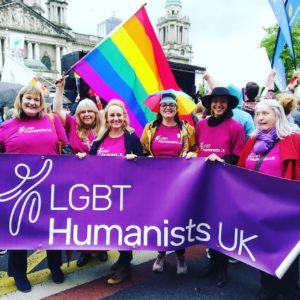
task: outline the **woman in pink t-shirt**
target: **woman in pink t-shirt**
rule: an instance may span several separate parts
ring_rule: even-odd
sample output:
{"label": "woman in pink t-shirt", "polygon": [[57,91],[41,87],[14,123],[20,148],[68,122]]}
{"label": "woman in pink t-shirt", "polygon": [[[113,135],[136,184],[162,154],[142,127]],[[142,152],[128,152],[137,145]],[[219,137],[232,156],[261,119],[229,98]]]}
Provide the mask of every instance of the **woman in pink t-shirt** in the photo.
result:
{"label": "woman in pink t-shirt", "polygon": [[[273,176],[294,180],[300,180],[300,135],[295,132],[295,128],[290,125],[280,104],[275,100],[263,100],[257,104],[255,111],[255,122],[256,128],[252,136],[247,142],[243,150],[239,160],[238,166]],[[282,299],[300,299],[300,291],[298,283],[299,277],[299,256],[292,264],[281,280],[260,270],[260,278],[262,289],[260,295],[261,299],[276,299],[282,297]],[[280,214],[280,207],[277,212]]]}
{"label": "woman in pink t-shirt", "polygon": [[[245,143],[245,138],[243,126],[232,118],[233,114],[232,110],[238,105],[238,98],[230,94],[226,88],[222,87],[217,87],[213,89],[212,94],[202,97],[202,103],[211,114],[208,118],[199,121],[196,126],[196,139],[199,147],[198,152],[198,157],[204,157],[208,160],[224,162],[236,165],[239,157]],[[209,249],[210,258],[210,262],[202,271],[202,276],[216,275],[216,283],[217,287],[224,287],[227,283],[227,271],[228,257],[225,255],[213,249]]]}
{"label": "woman in pink t-shirt", "polygon": [[[89,154],[91,146],[99,132],[101,126],[100,113],[95,103],[89,99],[84,99],[80,101],[76,109],[74,118],[63,109],[63,96],[65,81],[64,75],[57,80],[56,87],[56,94],[53,103],[53,110],[58,116],[63,124],[66,131],[69,137],[70,144],[75,154],[82,153]],[[77,266],[81,267],[87,264],[92,254],[96,254],[99,260],[103,262],[107,260],[108,256],[106,251],[82,251],[77,261]]]}
{"label": "woman in pink t-shirt", "polygon": [[[128,115],[123,102],[119,100],[111,100],[107,105],[104,111],[104,123],[95,142],[93,143],[90,154],[100,156],[125,157],[129,160],[133,160],[139,156],[143,156],[143,152],[141,144],[138,137],[130,126]],[[119,251],[120,254],[118,260],[113,264],[111,268],[115,273],[107,280],[107,284],[117,284],[127,279],[130,275],[130,263],[133,257],[132,255],[132,251]],[[79,155],[80,158],[83,155]]]}
{"label": "woman in pink t-shirt", "polygon": [[[69,144],[63,127],[60,121],[56,116],[50,117],[46,113],[44,98],[40,90],[33,86],[26,86],[21,89],[15,101],[15,117],[1,124],[0,129],[0,152],[12,154],[58,154],[58,141],[61,140],[63,147]],[[10,250],[8,261],[8,275],[14,277],[17,289],[23,292],[30,292],[31,286],[26,275],[27,271],[27,250]],[[62,283],[65,279],[60,267],[62,263],[61,256],[61,251],[55,250],[47,251],[48,266],[51,271],[52,279],[55,283]]]}
{"label": "woman in pink t-shirt", "polygon": [[[195,132],[193,127],[186,122],[180,122],[176,98],[173,94],[165,94],[160,101],[160,108],[156,120],[147,124],[144,129],[141,139],[141,141],[145,154],[152,157],[184,157],[188,159],[197,155],[197,148],[195,138]],[[185,249],[175,250],[177,261],[177,274],[187,274],[187,267],[185,259]],[[166,260],[166,252],[160,251],[153,265],[152,270],[155,272],[159,273],[163,272]]]}
{"label": "woman in pink t-shirt", "polygon": [[76,109],[75,113],[75,117],[69,115],[63,108],[63,94],[64,90],[65,80],[64,75],[57,80],[55,97],[53,103],[53,111],[57,114],[64,126],[69,137],[70,144],[75,154],[80,152],[89,154],[91,146],[94,140],[98,134],[101,126],[100,113],[96,105],[92,100],[88,99],[84,99],[80,101]]}

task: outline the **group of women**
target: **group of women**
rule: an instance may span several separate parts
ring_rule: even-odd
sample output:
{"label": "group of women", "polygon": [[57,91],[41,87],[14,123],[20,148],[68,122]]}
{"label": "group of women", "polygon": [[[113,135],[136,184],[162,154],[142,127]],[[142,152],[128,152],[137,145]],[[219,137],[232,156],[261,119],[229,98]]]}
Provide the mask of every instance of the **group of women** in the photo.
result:
{"label": "group of women", "polygon": [[[58,81],[53,109],[56,114],[51,117],[45,113],[45,103],[41,93],[36,87],[26,87],[21,90],[15,102],[16,113],[15,118],[3,123],[0,128],[0,151],[7,153],[58,154],[57,145],[59,139],[63,145],[70,145],[74,152],[82,159],[85,155],[110,156],[122,156],[130,161],[139,156],[162,157],[182,157],[188,159],[195,157],[203,157],[207,160],[231,164],[270,175],[295,180],[300,180],[300,137],[289,124],[282,108],[276,100],[263,100],[256,106],[255,117],[256,129],[246,143],[242,125],[232,118],[232,110],[238,105],[238,99],[225,88],[221,87],[214,88],[211,94],[203,97],[202,103],[209,113],[209,117],[200,120],[194,128],[185,121],[181,121],[179,116],[176,95],[166,94],[162,96],[156,120],[146,125],[140,141],[130,126],[128,115],[124,105],[120,100],[113,100],[109,102],[101,116],[94,102],[87,99],[80,102],[73,118],[62,110],[62,98],[64,87],[64,77]],[[261,271],[261,283],[263,288],[262,299],[275,299],[280,294],[289,299],[299,299],[300,295],[298,283],[299,275],[298,261],[296,260],[281,281]],[[8,274],[14,278],[18,289],[24,292],[29,291],[31,287],[26,275],[27,258],[25,250],[10,250]],[[224,287],[228,281],[227,274],[228,257],[210,248],[210,262],[201,272],[203,276],[215,275],[217,287]],[[115,272],[108,280],[108,284],[118,284],[130,276],[130,263],[132,259],[132,251],[120,251],[119,259],[110,268]],[[61,251],[47,251],[49,268],[54,282],[59,283],[64,282],[64,276],[61,270]],[[185,249],[176,249],[177,274],[187,274],[187,267],[185,256]],[[166,252],[159,252],[153,264],[153,271],[160,273],[164,270],[166,259]],[[102,260],[107,260],[107,252],[100,252]],[[85,263],[90,253],[81,253]]]}

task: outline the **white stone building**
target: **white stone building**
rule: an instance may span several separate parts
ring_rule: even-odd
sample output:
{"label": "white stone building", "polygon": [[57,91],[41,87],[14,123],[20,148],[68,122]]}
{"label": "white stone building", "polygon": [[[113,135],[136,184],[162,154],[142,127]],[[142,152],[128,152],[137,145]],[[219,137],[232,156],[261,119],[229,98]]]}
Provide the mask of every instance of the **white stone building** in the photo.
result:
{"label": "white stone building", "polygon": [[158,19],[157,27],[158,31],[158,37],[161,45],[168,60],[171,61],[186,64],[190,64],[192,60],[192,47],[189,43],[189,32],[190,24],[188,16],[182,16],[181,12],[182,8],[180,0],[166,0],[165,11],[165,16]]}
{"label": "white stone building", "polygon": [[76,51],[88,51],[94,47],[101,39],[97,36],[77,33],[72,31],[67,22],[67,12],[68,4],[66,0],[46,0],[46,13],[47,17],[44,16],[45,13],[41,4],[41,0],[0,0],[0,72],[4,64],[5,54],[9,47],[9,39],[12,34],[20,34],[24,36],[25,45],[24,46],[24,59],[25,64],[49,81],[53,81],[61,71],[61,59],[62,55]]}

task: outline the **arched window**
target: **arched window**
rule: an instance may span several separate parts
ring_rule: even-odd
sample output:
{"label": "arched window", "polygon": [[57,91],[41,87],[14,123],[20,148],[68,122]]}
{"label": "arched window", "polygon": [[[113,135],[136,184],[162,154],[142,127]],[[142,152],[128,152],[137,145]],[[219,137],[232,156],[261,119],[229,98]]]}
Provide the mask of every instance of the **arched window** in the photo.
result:
{"label": "arched window", "polygon": [[183,49],[181,49],[181,55],[184,56],[185,54],[185,50]]}
{"label": "arched window", "polygon": [[48,55],[49,54],[44,54],[43,58],[42,56],[41,62],[50,70],[51,70],[51,61]]}

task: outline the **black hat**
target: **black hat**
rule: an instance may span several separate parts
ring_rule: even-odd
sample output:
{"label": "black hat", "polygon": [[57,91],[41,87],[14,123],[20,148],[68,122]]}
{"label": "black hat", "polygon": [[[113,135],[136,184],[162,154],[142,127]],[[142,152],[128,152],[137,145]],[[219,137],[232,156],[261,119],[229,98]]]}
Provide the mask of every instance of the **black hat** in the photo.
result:
{"label": "black hat", "polygon": [[211,102],[212,98],[219,96],[224,96],[227,98],[228,102],[228,106],[230,109],[234,109],[238,104],[239,102],[238,98],[233,95],[231,95],[228,89],[224,87],[217,87],[213,89],[211,94],[209,95],[204,96],[202,99],[202,103],[206,109],[207,108],[209,111],[211,108]]}

